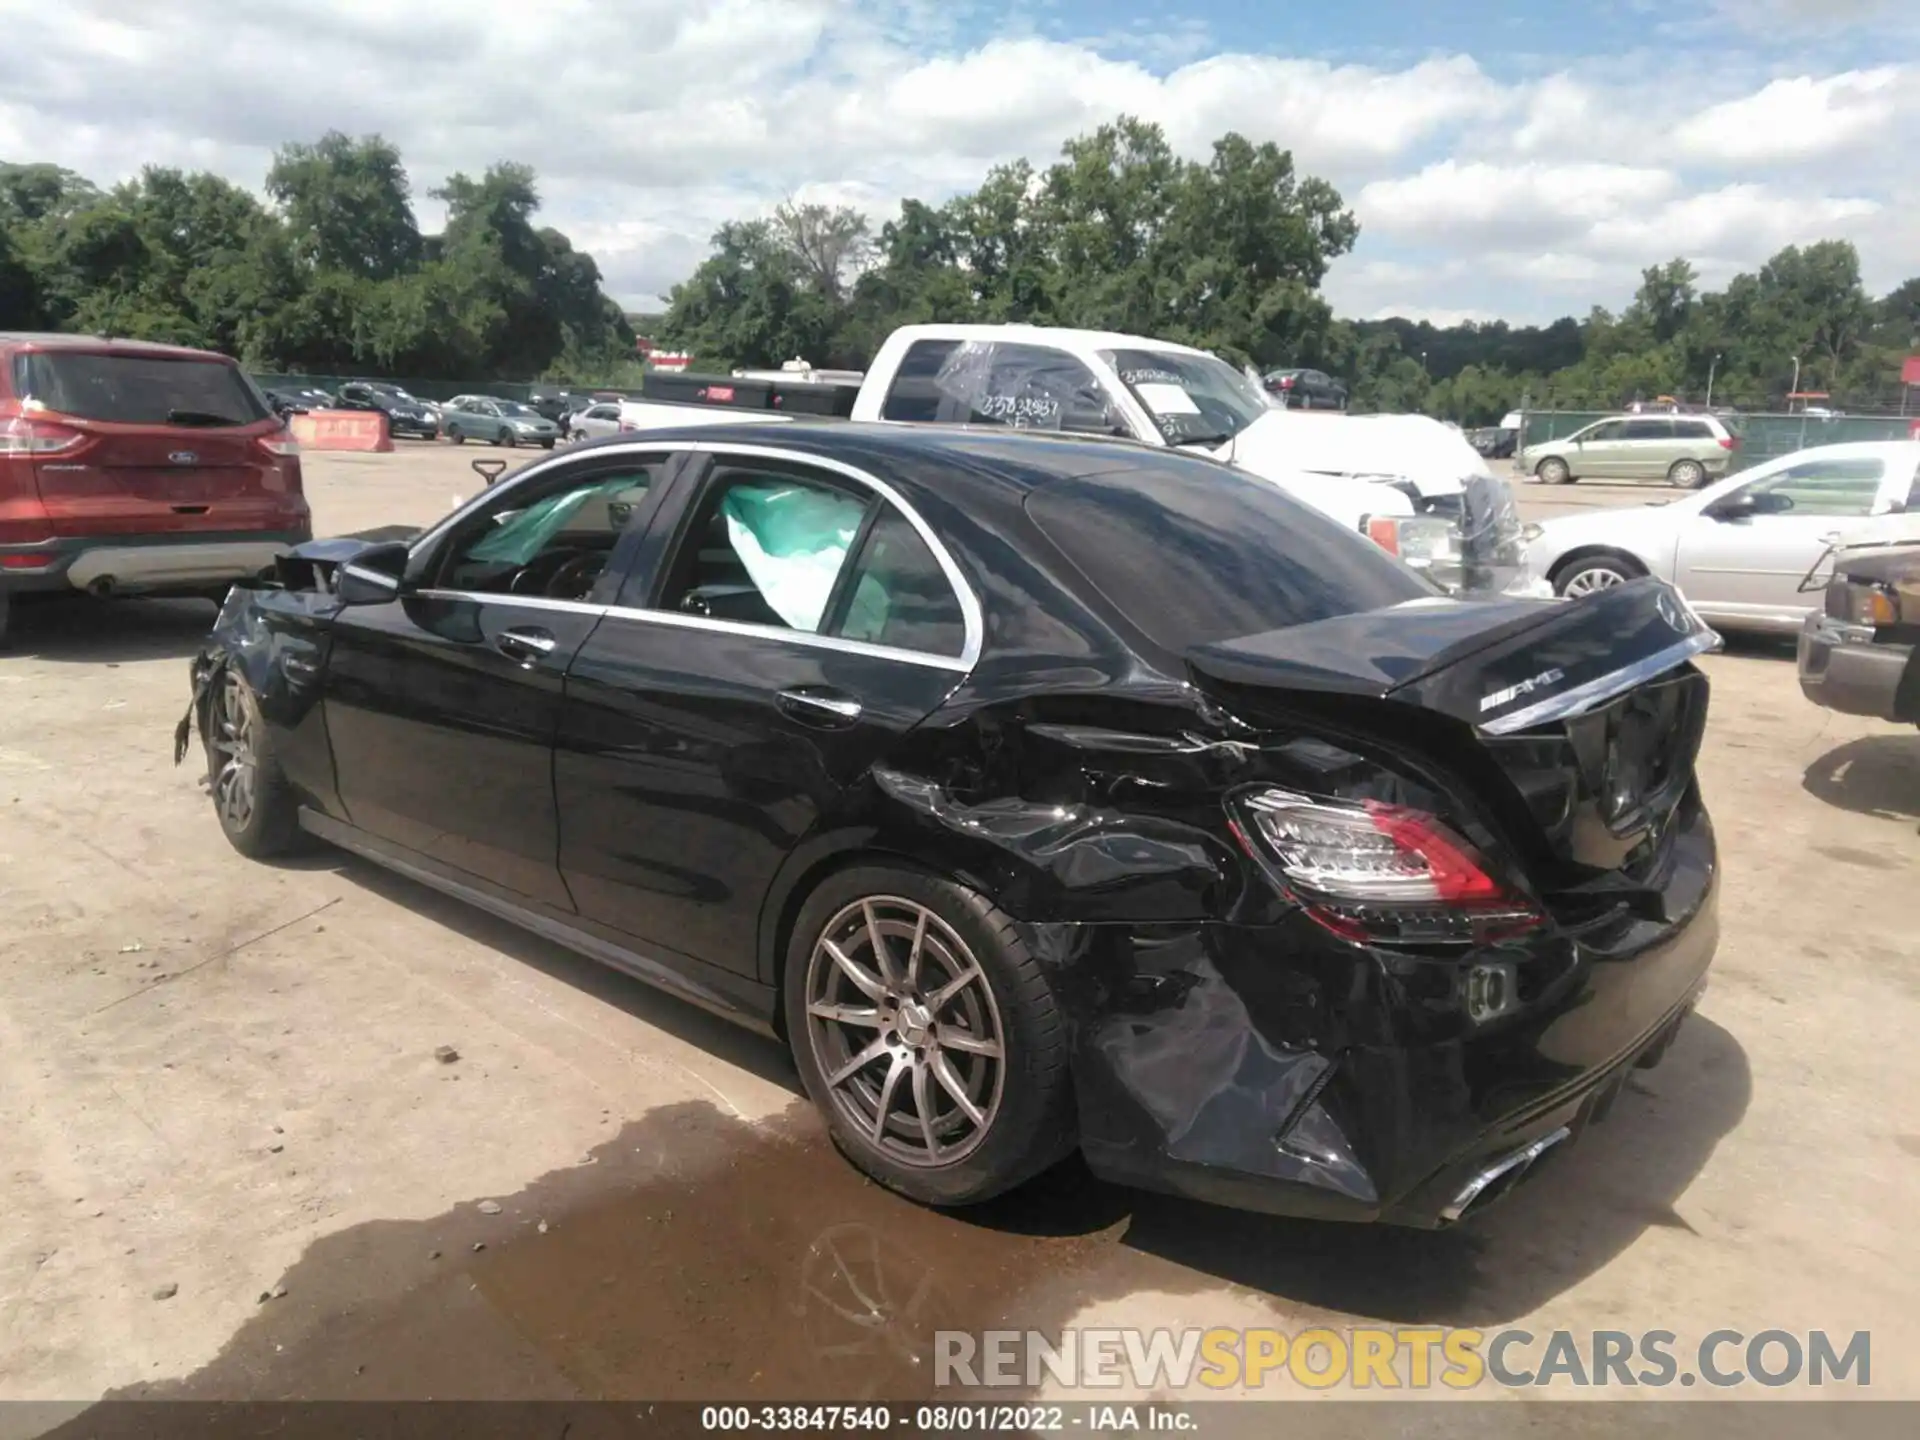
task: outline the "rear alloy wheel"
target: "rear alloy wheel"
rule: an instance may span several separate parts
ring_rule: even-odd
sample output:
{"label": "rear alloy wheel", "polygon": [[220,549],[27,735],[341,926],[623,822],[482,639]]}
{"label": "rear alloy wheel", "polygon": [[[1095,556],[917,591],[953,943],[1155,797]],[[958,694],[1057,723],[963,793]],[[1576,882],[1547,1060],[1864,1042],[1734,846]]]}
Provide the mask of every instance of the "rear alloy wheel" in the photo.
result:
{"label": "rear alloy wheel", "polygon": [[456,427],[449,425],[446,431],[446,435],[450,443],[457,445],[465,443],[465,435]]}
{"label": "rear alloy wheel", "polygon": [[1585,559],[1567,567],[1555,577],[1554,588],[1557,595],[1568,598],[1578,598],[1624,584],[1642,574],[1638,567],[1619,556],[1598,556]]}
{"label": "rear alloy wheel", "polygon": [[1705,468],[1699,461],[1691,459],[1682,459],[1671,466],[1666,477],[1669,484],[1677,488],[1694,489],[1704,483],[1707,478]]}
{"label": "rear alloy wheel", "polygon": [[1537,478],[1544,483],[1555,485],[1570,483],[1573,478],[1570,469],[1565,460],[1558,457],[1550,457],[1541,461],[1535,471]]}
{"label": "rear alloy wheel", "polygon": [[509,448],[517,447],[518,442],[516,434],[511,429],[502,429],[499,443]]}
{"label": "rear alloy wheel", "polygon": [[239,672],[228,667],[208,702],[204,728],[210,787],[216,811],[224,832],[237,850],[252,858],[267,858],[292,850],[299,837],[296,801],[272,752],[271,741],[251,687]]}
{"label": "rear alloy wheel", "polygon": [[829,879],[801,911],[788,952],[785,991],[787,1029],[803,1081],[843,1154],[880,1183],[927,1204],[956,1205],[983,1201],[1016,1186],[1061,1158],[1072,1136],[1065,1034],[1049,988],[1012,922],[983,897],[952,882],[901,870],[875,868],[845,871]]}

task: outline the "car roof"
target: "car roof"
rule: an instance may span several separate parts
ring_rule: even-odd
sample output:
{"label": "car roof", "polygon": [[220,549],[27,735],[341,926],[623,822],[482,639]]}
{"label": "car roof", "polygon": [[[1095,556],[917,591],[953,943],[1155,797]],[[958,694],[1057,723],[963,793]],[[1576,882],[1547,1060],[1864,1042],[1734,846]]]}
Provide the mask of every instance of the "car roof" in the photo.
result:
{"label": "car roof", "polygon": [[[1156,457],[1169,458],[1176,452],[1117,437],[1012,429],[1000,426],[933,425],[898,422],[861,422],[825,418],[792,420],[761,425],[725,424],[689,425],[621,434],[583,443],[568,453],[576,455],[598,448],[704,443],[781,449],[810,458],[893,468],[931,459],[949,461],[954,478],[969,470],[982,470],[1031,488],[1062,477],[1106,473]],[[1179,452],[1180,458],[1211,464],[1203,457]]]}
{"label": "car roof", "polygon": [[946,339],[981,342],[1115,350],[1146,350],[1207,357],[1208,352],[1162,339],[1119,332],[1015,323],[989,324],[952,322],[915,324],[898,327],[894,334],[904,342]]}
{"label": "car roof", "polygon": [[97,335],[22,331],[18,332],[0,332],[0,348],[35,351],[66,351],[97,354],[120,354],[134,357],[209,360],[233,364],[232,358],[218,352],[154,342]]}

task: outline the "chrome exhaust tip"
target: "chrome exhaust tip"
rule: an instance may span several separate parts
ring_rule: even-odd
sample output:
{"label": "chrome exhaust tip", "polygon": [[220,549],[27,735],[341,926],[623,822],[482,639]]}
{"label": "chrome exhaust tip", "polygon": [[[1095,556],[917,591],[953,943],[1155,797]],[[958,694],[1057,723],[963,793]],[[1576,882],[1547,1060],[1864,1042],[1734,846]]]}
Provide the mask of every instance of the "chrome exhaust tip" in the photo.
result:
{"label": "chrome exhaust tip", "polygon": [[1562,1127],[1503,1157],[1475,1174],[1440,1213],[1442,1222],[1451,1224],[1460,1220],[1477,1205],[1483,1206],[1516,1184],[1548,1150],[1571,1137],[1570,1127]]}

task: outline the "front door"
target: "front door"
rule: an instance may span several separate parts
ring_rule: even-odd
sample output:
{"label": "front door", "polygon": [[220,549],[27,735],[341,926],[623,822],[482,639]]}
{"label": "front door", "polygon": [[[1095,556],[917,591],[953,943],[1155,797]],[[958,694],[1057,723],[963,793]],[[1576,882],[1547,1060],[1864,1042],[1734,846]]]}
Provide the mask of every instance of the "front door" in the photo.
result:
{"label": "front door", "polygon": [[601,618],[606,597],[595,592],[623,535],[636,525],[665,458],[595,456],[511,484],[417,556],[406,593],[390,603],[346,609],[337,620],[326,704],[342,804],[350,821],[365,831],[529,898],[563,908],[572,908],[558,871],[552,784],[552,750],[567,667]]}
{"label": "front door", "polygon": [[1718,520],[1705,512],[1695,516],[1683,530],[1676,554],[1676,579],[1684,594],[1709,617],[1767,619],[1783,625],[1795,623],[1819,598],[1800,593],[1799,585],[1836,537],[1868,520],[1877,507],[1886,465],[1880,458],[1812,459],[1771,473],[1721,497],[1719,503],[1738,497],[1751,498],[1756,512]]}
{"label": "front door", "polygon": [[659,574],[636,573],[571,667],[555,760],[562,871],[583,915],[659,947],[753,975],[762,904],[781,865],[829,813],[837,812],[899,737],[931,712],[964,676],[978,647],[978,607],[969,619],[953,579],[920,529],[899,509],[851,476],[752,455],[745,450],[721,453],[679,512],[679,535],[661,553]]}
{"label": "front door", "polygon": [[1628,474],[1626,449],[1624,439],[1626,421],[1610,420],[1591,427],[1577,438],[1568,457],[1572,474],[1582,478],[1621,478]]}

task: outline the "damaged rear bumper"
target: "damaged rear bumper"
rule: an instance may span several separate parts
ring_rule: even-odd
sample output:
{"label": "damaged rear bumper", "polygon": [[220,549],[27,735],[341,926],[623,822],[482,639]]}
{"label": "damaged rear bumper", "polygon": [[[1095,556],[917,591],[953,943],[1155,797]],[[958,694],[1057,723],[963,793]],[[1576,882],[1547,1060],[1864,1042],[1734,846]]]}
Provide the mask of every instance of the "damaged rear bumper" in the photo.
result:
{"label": "damaged rear bumper", "polygon": [[1710,830],[1699,836],[1693,875],[1682,880],[1678,923],[1626,919],[1599,944],[1563,939],[1540,943],[1517,964],[1537,971],[1519,982],[1520,1006],[1486,1025],[1439,1020],[1461,993],[1444,974],[1471,970],[1475,957],[1441,963],[1302,951],[1299,930],[1212,924],[1155,934],[1127,926],[1079,927],[1100,934],[1044,937],[1079,949],[1082,982],[1063,998],[1073,1019],[1082,1148],[1092,1171],[1109,1181],[1275,1215],[1434,1228],[1471,1218],[1571,1146],[1588,1125],[1604,1118],[1634,1069],[1660,1060],[1701,994],[1718,935]]}

